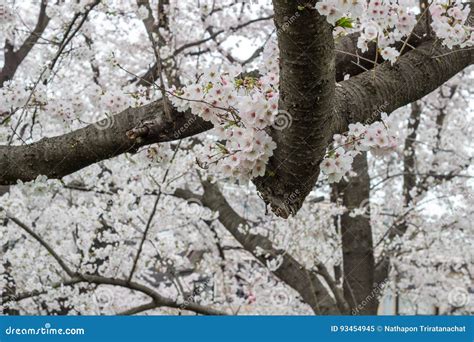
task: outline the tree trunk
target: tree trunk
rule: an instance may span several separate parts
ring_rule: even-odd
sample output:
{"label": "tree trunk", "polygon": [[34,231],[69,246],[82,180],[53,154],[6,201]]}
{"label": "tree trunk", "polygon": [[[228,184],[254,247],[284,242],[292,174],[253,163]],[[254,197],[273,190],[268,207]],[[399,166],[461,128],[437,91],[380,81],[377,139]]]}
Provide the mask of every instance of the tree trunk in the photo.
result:
{"label": "tree trunk", "polygon": [[[376,315],[378,304],[377,293],[373,291],[375,262],[374,262],[372,233],[370,221],[370,179],[368,173],[367,154],[363,153],[355,157],[354,162],[354,169],[357,173],[357,177],[351,178],[349,182],[342,181],[334,186],[333,190],[342,201],[347,210],[340,218],[341,233],[343,254],[343,281],[344,295],[350,306],[352,314],[361,315]],[[349,213],[356,208],[360,208],[364,209],[364,213],[360,215],[353,217]]]}

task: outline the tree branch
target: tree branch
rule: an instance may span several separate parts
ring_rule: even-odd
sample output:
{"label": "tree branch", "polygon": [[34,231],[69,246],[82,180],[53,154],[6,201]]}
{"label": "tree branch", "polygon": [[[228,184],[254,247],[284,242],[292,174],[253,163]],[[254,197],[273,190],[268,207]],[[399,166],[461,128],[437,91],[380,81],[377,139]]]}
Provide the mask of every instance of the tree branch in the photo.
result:
{"label": "tree branch", "polygon": [[[175,196],[188,200],[191,199],[199,199],[203,205],[214,211],[219,212],[219,221],[243,247],[266,266],[268,260],[278,257],[282,257],[282,263],[280,267],[273,272],[276,276],[299,293],[305,302],[309,304],[315,313],[320,314],[340,314],[334,300],[329,294],[328,289],[312,271],[308,270],[290,255],[283,250],[278,250],[274,248],[271,241],[267,238],[261,235],[257,235],[246,231],[249,227],[249,223],[237,213],[232,208],[216,184],[212,184],[207,181],[202,181],[204,191],[204,195],[200,196],[193,193],[191,191],[179,189],[175,191]],[[258,249],[265,250],[265,256],[257,253]]]}
{"label": "tree branch", "polygon": [[155,143],[176,140],[196,134],[210,129],[213,125],[188,112],[184,113],[172,110],[173,121],[166,120],[161,100],[136,108],[129,108],[118,114],[72,132],[56,137],[43,139],[32,144],[19,146],[0,146],[0,185],[14,184],[19,180],[28,181],[33,180],[39,175],[45,175],[49,178],[60,178],[102,160],[114,157],[126,152],[135,152],[139,147]]}
{"label": "tree branch", "polygon": [[34,231],[21,221],[12,215],[2,207],[0,207],[0,211],[5,211],[6,217],[12,221],[21,228],[32,237],[45,248],[48,252],[57,262],[65,272],[66,272],[68,276],[72,277],[76,276],[76,272],[73,271],[54,250],[50,245],[37,234]]}
{"label": "tree branch", "polygon": [[[332,26],[312,6],[315,2],[273,0],[275,26],[279,32],[278,41],[280,53],[280,82],[279,115],[289,123],[281,130],[273,129],[271,135],[278,147],[269,161],[266,174],[254,180],[255,185],[265,201],[277,215],[286,218],[300,209],[304,200],[312,189],[317,179],[319,171],[318,166],[324,155],[329,138],[327,133],[332,114],[335,88],[335,56]],[[285,26],[288,18],[299,14],[293,24]]]}
{"label": "tree branch", "polygon": [[[336,81],[339,82],[343,81],[345,75],[355,76],[361,73],[365,70],[370,70],[374,68],[377,53],[377,44],[371,41],[368,45],[368,49],[363,54],[357,46],[357,42],[360,36],[360,32],[356,32],[337,39],[335,44],[336,56]],[[413,33],[407,39],[405,49],[401,51],[402,55],[411,50],[410,46],[413,47],[417,47],[423,42],[428,40],[429,35],[428,35],[423,21],[420,21],[413,30]],[[394,47],[400,50],[404,44],[402,41],[395,43]]]}
{"label": "tree branch", "polygon": [[4,66],[0,72],[0,89],[6,81],[12,79],[17,69],[35,45],[48,25],[50,18],[46,14],[47,0],[42,0],[41,3],[37,22],[34,29],[26,39],[20,48],[15,53],[14,48],[8,40],[5,44]]}
{"label": "tree branch", "polygon": [[[180,303],[172,299],[164,297],[159,294],[154,290],[144,285],[131,281],[127,279],[109,278],[98,275],[82,274],[72,271],[63,260],[46,241],[25,224],[7,212],[6,216],[25,231],[45,248],[48,252],[57,262],[70,278],[66,280],[52,285],[51,288],[58,288],[62,286],[70,286],[81,283],[86,283],[98,285],[111,285],[118,286],[143,293],[152,298],[154,304],[153,308],[162,307],[167,307],[193,311],[197,313],[208,315],[226,315],[221,311],[206,307],[196,303]],[[7,300],[13,300],[17,301],[47,293],[47,291],[38,291],[36,290],[31,292],[16,294],[10,299],[8,297]],[[1,206],[0,210],[5,210]]]}
{"label": "tree branch", "polygon": [[[205,315],[227,315],[225,312],[211,308],[195,303],[187,303],[186,305],[169,298],[163,297],[154,290],[141,284],[133,282],[128,282],[128,280],[124,279],[109,278],[96,275],[78,275],[78,276],[49,286],[50,289],[54,289],[66,286],[72,286],[77,284],[84,283],[99,285],[111,285],[129,289],[133,291],[140,292],[152,298],[153,308],[150,303],[146,304],[148,310],[161,307],[166,307],[191,311]],[[47,290],[43,291],[34,290],[36,291],[20,293],[9,299],[17,302],[18,301],[42,295],[47,293]],[[137,313],[137,308],[143,308],[140,305],[139,307],[130,309],[129,313],[125,312],[122,314],[132,314]]]}
{"label": "tree branch", "polygon": [[[467,48],[449,50],[435,41],[429,41],[423,43],[416,49],[409,52],[402,56],[396,64],[392,66],[388,62],[380,65],[371,71],[367,71],[346,81],[339,83],[336,92],[336,107],[333,133],[347,132],[348,124],[358,122],[371,122],[377,120],[382,112],[390,113],[399,108],[415,101],[430,93],[468,66],[474,63],[474,50]],[[452,53],[440,57],[436,57],[450,50]]]}

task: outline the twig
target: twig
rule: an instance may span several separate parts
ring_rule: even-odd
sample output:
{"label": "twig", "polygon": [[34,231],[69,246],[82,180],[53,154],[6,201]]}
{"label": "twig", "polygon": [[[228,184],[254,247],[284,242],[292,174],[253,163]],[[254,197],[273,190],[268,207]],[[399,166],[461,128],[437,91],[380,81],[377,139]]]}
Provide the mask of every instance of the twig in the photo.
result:
{"label": "twig", "polygon": [[49,253],[58,263],[65,272],[71,277],[77,276],[77,273],[71,270],[63,260],[53,249],[49,244],[31,229],[25,224],[21,221],[12,215],[2,207],[0,207],[0,211],[5,211],[7,218],[14,222],[14,223],[25,231],[44,247]]}

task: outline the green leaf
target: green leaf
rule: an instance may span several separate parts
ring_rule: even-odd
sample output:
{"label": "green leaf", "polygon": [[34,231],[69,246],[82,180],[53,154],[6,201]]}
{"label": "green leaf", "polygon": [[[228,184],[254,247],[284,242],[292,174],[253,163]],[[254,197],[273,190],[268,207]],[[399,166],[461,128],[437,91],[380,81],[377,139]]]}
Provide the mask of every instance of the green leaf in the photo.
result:
{"label": "green leaf", "polygon": [[204,92],[206,92],[206,93],[213,88],[213,86],[212,82],[209,82],[204,88]]}
{"label": "green leaf", "polygon": [[221,153],[225,154],[229,154],[229,150],[222,144],[220,143],[216,143],[217,146],[221,152]]}
{"label": "green leaf", "polygon": [[350,18],[346,17],[342,17],[336,22],[336,26],[342,27],[345,28],[353,28],[353,20]]}
{"label": "green leaf", "polygon": [[233,126],[237,126],[237,122],[235,121],[230,121],[226,126],[225,124],[224,129],[227,129]]}

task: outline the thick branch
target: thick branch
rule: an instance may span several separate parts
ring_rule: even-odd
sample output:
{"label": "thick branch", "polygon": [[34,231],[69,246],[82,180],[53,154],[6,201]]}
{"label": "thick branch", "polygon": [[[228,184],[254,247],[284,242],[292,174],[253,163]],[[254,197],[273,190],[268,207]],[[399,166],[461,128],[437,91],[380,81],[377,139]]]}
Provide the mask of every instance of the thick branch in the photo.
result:
{"label": "thick branch", "polygon": [[[271,206],[273,211],[278,215],[285,218],[297,212],[316,182],[319,171],[319,164],[325,152],[329,138],[327,131],[332,115],[335,86],[335,57],[332,27],[307,1],[293,1],[273,0],[275,24],[279,33],[278,42],[280,53],[280,84],[279,117],[289,123],[281,129],[273,129],[271,135],[278,146],[267,166],[267,173],[254,181],[265,202]],[[287,19],[299,13],[296,20],[289,26],[285,26]]]}
{"label": "thick branch", "polygon": [[336,114],[333,133],[340,133],[346,131],[349,123],[360,122],[371,122],[377,120],[382,112],[390,113],[399,108],[415,101],[430,93],[468,66],[474,62],[474,50],[467,48],[450,50],[433,41],[429,41],[421,44],[418,48],[409,52],[400,58],[398,62],[392,66],[388,63],[384,63],[371,71],[367,71],[346,81],[339,83],[336,92]]}
{"label": "thick branch", "polygon": [[[188,303],[182,304],[172,299],[164,297],[159,294],[154,290],[141,284],[133,282],[129,282],[125,279],[109,278],[96,275],[81,275],[65,281],[54,284],[48,288],[54,289],[66,286],[72,286],[78,284],[85,283],[97,285],[111,285],[126,288],[133,291],[142,293],[152,298],[152,302],[147,304],[147,310],[162,307],[168,307],[183,310],[193,311],[194,312],[205,315],[226,315],[226,313],[218,310],[195,303]],[[12,301],[18,301],[42,295],[47,293],[47,291],[36,291],[20,293],[11,298]],[[136,307],[126,314],[134,314],[138,312]],[[141,306],[137,308],[143,308]]]}
{"label": "thick branch", "polygon": [[102,160],[114,157],[126,152],[132,152],[142,146],[158,142],[176,140],[196,134],[211,128],[211,124],[189,113],[172,112],[173,122],[166,120],[161,100],[138,108],[130,108],[116,115],[67,134],[51,138],[45,138],[30,145],[16,146],[0,146],[0,185],[14,184],[19,180],[27,181],[35,179],[39,175],[45,175],[50,178],[60,178]]}

